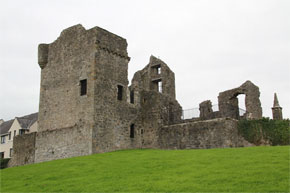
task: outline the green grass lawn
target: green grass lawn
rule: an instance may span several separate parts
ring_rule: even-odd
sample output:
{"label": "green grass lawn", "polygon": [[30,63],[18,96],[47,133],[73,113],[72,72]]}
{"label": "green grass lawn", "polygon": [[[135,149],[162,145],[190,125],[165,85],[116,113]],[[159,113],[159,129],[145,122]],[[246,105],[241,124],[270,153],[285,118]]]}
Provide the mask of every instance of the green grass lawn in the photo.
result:
{"label": "green grass lawn", "polygon": [[1,192],[289,192],[289,150],[290,146],[277,146],[271,147],[230,148],[224,149],[188,150],[128,150],[73,158],[5,169],[1,171]]}

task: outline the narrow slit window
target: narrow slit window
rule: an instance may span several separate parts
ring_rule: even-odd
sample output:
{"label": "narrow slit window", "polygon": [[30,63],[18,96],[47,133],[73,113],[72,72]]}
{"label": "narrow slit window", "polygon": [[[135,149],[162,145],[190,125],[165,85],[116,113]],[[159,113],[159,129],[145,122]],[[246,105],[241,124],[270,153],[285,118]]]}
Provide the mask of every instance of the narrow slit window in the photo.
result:
{"label": "narrow slit window", "polygon": [[135,129],[135,125],[133,124],[131,124],[130,129],[130,138],[134,138]]}
{"label": "narrow slit window", "polygon": [[133,104],[134,104],[134,91],[130,91],[130,103]]}
{"label": "narrow slit window", "polygon": [[83,79],[85,80],[80,80],[80,95],[82,96],[87,94],[87,79]]}
{"label": "narrow slit window", "polygon": [[123,86],[119,85],[118,84],[118,89],[117,98],[118,100],[122,100],[123,98]]}

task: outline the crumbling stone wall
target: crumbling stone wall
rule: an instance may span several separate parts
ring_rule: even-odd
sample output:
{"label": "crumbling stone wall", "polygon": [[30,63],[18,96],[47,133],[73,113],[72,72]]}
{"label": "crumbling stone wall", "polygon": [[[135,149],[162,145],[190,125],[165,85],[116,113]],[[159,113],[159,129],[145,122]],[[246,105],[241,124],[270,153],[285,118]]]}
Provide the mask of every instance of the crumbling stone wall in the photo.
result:
{"label": "crumbling stone wall", "polygon": [[237,124],[237,120],[226,118],[220,119],[214,119],[205,121],[191,122],[179,124],[164,126],[158,131],[158,140],[159,148],[166,149],[195,149],[214,148],[237,147],[251,146],[252,145],[243,139],[238,132]]}
{"label": "crumbling stone wall", "polygon": [[259,88],[251,82],[247,81],[239,87],[237,88],[226,91],[219,93],[218,99],[220,115],[222,117],[229,117],[237,119],[239,118],[239,113],[238,100],[237,96],[240,94],[245,94],[245,100],[246,112],[245,117],[248,119],[258,119],[262,118],[262,111],[260,99],[259,100],[260,95]]}
{"label": "crumbling stone wall", "polygon": [[212,119],[213,117],[213,115],[212,104],[210,100],[207,100],[199,104],[200,115],[200,119],[203,120]]}
{"label": "crumbling stone wall", "polygon": [[143,148],[154,148],[158,147],[157,143],[158,135],[158,129],[164,125],[172,124],[175,122],[180,122],[182,110],[181,107],[177,101],[173,101],[172,98],[162,94],[155,91],[143,91],[140,93],[141,97],[141,107],[136,122],[139,126],[140,124],[142,129],[141,136],[140,140]]}
{"label": "crumbling stone wall", "polygon": [[9,162],[9,167],[17,166],[22,165],[30,164],[34,163],[35,155],[35,151],[36,145],[35,147],[36,132],[35,132],[27,134],[15,136],[13,140],[13,151],[12,158]]}
{"label": "crumbling stone wall", "polygon": [[[130,91],[134,91],[134,95],[136,100],[135,105],[138,109],[138,115],[135,121],[137,124],[141,126],[140,134],[139,143],[143,148],[157,148],[158,129],[164,125],[172,124],[181,121],[182,108],[175,98],[175,76],[166,63],[159,59],[151,55],[150,59],[149,64],[139,71],[135,73],[130,87]],[[158,82],[162,82],[162,89],[158,88]]]}

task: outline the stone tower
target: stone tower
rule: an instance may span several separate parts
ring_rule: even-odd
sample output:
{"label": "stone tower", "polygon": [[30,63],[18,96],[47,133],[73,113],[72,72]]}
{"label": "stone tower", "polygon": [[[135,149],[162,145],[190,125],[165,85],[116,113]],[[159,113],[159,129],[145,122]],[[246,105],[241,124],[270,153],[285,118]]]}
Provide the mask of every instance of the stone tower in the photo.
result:
{"label": "stone tower", "polygon": [[277,96],[276,92],[275,94],[274,92],[274,101],[272,109],[273,120],[281,120],[283,119],[282,112],[282,107],[280,107],[279,102]]}
{"label": "stone tower", "polygon": [[[53,43],[47,44],[40,44],[38,50],[38,61],[41,68],[41,81],[39,111],[39,133],[36,140],[35,162],[43,161],[68,157],[86,155],[93,153],[110,151],[121,148],[128,148],[130,140],[128,132],[128,126],[136,113],[134,106],[127,103],[128,76],[128,63],[130,59],[127,52],[127,43],[125,39],[101,28],[97,27],[87,30],[81,25],[76,25],[62,31],[61,35]],[[126,138],[121,135],[126,135]]]}

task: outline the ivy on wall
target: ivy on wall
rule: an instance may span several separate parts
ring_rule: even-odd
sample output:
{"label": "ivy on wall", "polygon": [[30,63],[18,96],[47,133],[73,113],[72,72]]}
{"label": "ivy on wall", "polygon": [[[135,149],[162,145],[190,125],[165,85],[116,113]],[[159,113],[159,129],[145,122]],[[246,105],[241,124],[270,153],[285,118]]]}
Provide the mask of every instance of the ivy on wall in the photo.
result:
{"label": "ivy on wall", "polygon": [[238,128],[241,135],[248,141],[256,145],[268,144],[273,145],[289,145],[290,143],[290,121],[289,119],[283,120],[272,120],[268,118],[263,118],[259,120],[240,120],[238,123]]}

